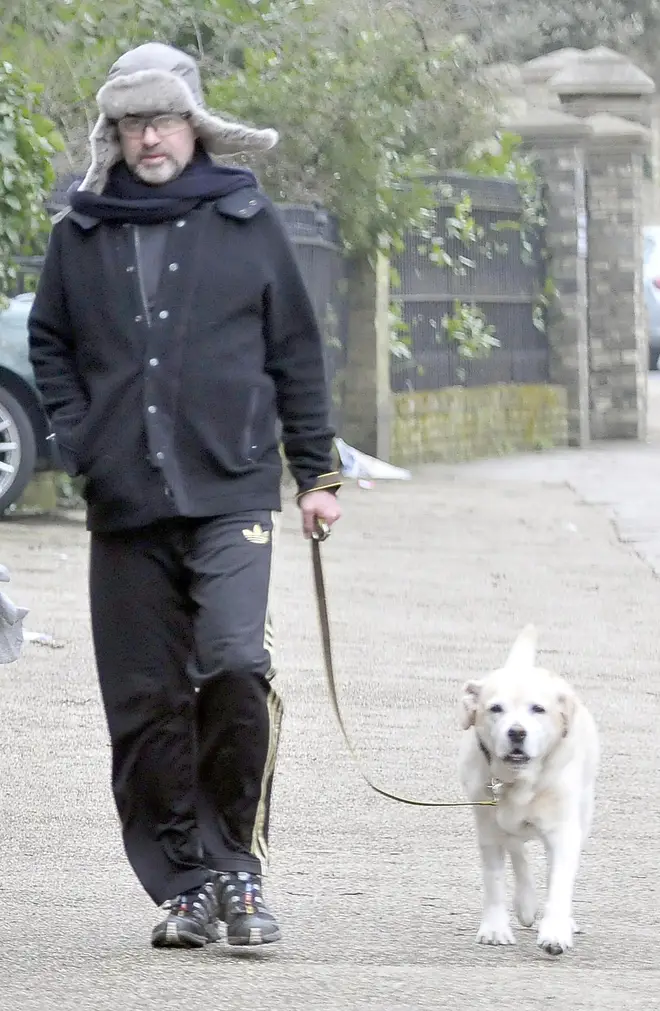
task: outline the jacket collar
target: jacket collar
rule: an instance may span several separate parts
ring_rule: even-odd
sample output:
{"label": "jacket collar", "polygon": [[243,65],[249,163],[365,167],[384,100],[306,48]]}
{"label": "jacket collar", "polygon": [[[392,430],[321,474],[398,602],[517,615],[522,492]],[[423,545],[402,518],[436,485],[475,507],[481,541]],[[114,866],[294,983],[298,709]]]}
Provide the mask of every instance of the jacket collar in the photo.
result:
{"label": "jacket collar", "polygon": [[251,220],[265,205],[265,195],[255,188],[251,187],[236,191],[215,201],[215,211],[221,215],[239,220]]}

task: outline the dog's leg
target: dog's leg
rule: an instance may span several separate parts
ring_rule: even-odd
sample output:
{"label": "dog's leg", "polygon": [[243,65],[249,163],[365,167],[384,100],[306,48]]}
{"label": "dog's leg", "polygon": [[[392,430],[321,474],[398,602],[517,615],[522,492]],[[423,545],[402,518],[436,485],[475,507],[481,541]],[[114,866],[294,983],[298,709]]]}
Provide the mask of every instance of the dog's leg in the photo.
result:
{"label": "dog's leg", "polygon": [[493,945],[515,945],[515,939],[511,930],[506,901],[505,872],[505,848],[494,821],[493,813],[476,810],[476,816],[478,837],[482,866],[484,901],[482,921],[476,939],[478,943]]}
{"label": "dog's leg", "polygon": [[[583,788],[581,812],[580,811],[581,833],[581,851],[584,849],[589,837],[591,829],[593,817],[595,800],[593,782],[587,782]],[[574,935],[582,933],[581,928],[573,918],[572,923]]]}
{"label": "dog's leg", "polygon": [[[546,888],[549,890],[552,871],[552,852],[546,848],[546,875],[547,873]],[[573,935],[581,934],[582,932],[581,928],[576,921],[572,918],[572,931]]]}
{"label": "dog's leg", "polygon": [[537,938],[538,945],[549,954],[557,955],[572,947],[573,939],[572,900],[575,881],[579,865],[581,846],[581,826],[577,818],[547,834],[544,840],[548,859],[549,880],[547,901]]}
{"label": "dog's leg", "polygon": [[510,857],[515,879],[514,908],[519,922],[526,927],[532,927],[537,914],[538,906],[535,886],[523,841],[516,840],[509,843]]}

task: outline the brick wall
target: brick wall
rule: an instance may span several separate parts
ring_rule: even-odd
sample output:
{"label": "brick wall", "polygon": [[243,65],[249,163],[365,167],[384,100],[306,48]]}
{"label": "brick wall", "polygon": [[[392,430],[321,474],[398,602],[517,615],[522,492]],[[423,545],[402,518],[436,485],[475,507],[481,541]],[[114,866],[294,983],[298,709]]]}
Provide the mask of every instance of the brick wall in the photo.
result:
{"label": "brick wall", "polygon": [[441,390],[393,394],[392,448],[391,460],[395,465],[408,466],[425,462],[451,462],[504,454],[517,451],[546,449],[567,444],[568,401],[565,388],[551,385],[526,385],[509,384],[472,388],[452,387]]}

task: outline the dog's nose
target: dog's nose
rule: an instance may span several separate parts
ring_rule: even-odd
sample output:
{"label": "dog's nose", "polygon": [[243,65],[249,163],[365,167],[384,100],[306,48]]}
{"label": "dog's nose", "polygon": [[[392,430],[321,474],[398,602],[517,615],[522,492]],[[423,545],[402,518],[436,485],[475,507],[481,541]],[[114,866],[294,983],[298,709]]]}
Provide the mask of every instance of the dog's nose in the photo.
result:
{"label": "dog's nose", "polygon": [[508,729],[508,736],[512,743],[517,744],[521,744],[525,739],[527,735],[527,731],[521,725],[515,724]]}

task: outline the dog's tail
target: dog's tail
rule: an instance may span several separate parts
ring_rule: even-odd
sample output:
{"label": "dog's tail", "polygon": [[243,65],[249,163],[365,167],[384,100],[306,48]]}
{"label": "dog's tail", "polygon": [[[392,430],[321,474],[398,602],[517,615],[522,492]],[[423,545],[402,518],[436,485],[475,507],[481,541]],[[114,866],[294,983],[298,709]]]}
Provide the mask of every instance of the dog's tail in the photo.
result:
{"label": "dog's tail", "polygon": [[537,641],[537,631],[534,625],[529,624],[519,634],[512,647],[506,662],[505,667],[510,669],[512,668],[523,669],[535,666]]}

